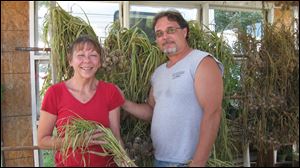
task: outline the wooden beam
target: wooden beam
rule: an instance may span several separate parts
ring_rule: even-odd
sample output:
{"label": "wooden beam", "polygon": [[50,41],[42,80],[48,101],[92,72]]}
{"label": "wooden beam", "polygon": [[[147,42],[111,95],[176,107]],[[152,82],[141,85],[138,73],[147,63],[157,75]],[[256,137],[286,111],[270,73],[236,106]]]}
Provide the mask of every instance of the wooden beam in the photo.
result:
{"label": "wooden beam", "polygon": [[51,51],[51,48],[45,48],[31,47],[16,47],[16,49],[15,47],[16,51]]}
{"label": "wooden beam", "polygon": [[13,151],[28,150],[39,150],[39,147],[37,146],[12,146],[8,147],[1,147],[1,151]]}

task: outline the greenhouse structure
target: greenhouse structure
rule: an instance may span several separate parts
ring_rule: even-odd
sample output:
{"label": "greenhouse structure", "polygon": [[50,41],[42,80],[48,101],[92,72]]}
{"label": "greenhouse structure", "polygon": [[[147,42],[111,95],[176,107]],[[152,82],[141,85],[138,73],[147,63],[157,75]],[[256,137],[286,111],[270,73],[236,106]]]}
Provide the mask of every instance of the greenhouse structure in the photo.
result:
{"label": "greenhouse structure", "polygon": [[[83,155],[94,155],[105,158],[111,157],[117,166],[142,167],[155,167],[154,161],[163,151],[157,148],[157,139],[153,139],[154,124],[160,123],[170,129],[174,125],[195,122],[194,117],[188,117],[190,106],[179,112],[180,120],[174,120],[170,113],[158,115],[159,108],[175,109],[190,99],[170,104],[156,103],[162,101],[160,90],[177,88],[178,91],[162,93],[171,96],[183,96],[180,88],[188,88],[175,81],[186,74],[184,70],[170,74],[171,88],[152,82],[164,77],[158,75],[156,69],[163,64],[174,66],[171,62],[179,51],[182,43],[177,41],[184,34],[185,42],[190,48],[208,52],[223,64],[221,106],[219,123],[204,165],[210,167],[299,167],[299,1],[1,1],[1,167],[59,167],[57,151],[62,155],[62,160],[73,155],[67,151],[78,150],[85,154],[75,158],[85,166],[89,166],[90,162],[84,159]],[[68,127],[64,127],[62,132],[59,122],[55,120],[59,112],[45,115],[45,107],[52,109],[61,108],[54,102],[68,102],[65,100],[53,101],[51,94],[65,94],[48,91],[59,83],[65,83],[69,92],[76,99],[77,91],[71,88],[73,80],[78,73],[87,74],[94,69],[92,61],[99,61],[98,68],[93,71],[93,78],[108,85],[103,92],[107,94],[114,91],[114,102],[108,97],[103,102],[110,101],[108,118],[97,124],[83,121],[75,127],[83,130],[88,124],[90,133],[75,134],[72,140],[67,133]],[[124,101],[125,99],[140,104],[144,103],[150,107],[150,117],[138,118],[117,100],[117,96]],[[166,23],[154,18],[163,11],[171,11],[181,14],[187,25],[159,30],[159,26],[163,27],[167,24],[178,24],[177,20],[167,18]],[[76,146],[79,141],[89,146],[90,140],[97,135],[94,131],[101,129],[101,137],[107,142],[100,145],[105,157],[94,151],[89,151],[90,147]],[[101,46],[101,53],[91,41],[84,44],[94,46],[95,50],[91,51],[82,46],[72,48],[72,44],[77,38],[87,36]],[[73,50],[93,52],[87,60],[84,54],[79,55],[77,60],[91,61],[76,69],[76,59],[72,58]],[[197,154],[182,164],[188,166],[196,165]],[[177,136],[188,136],[190,130],[179,127]],[[208,90],[193,93],[190,89],[183,91],[192,95],[203,95]],[[86,102],[92,98],[81,94],[79,102]],[[185,138],[173,139],[165,136],[170,144]],[[201,115],[208,110],[199,103]],[[205,141],[195,134],[198,145]],[[207,133],[201,129],[199,135],[204,137]],[[174,44],[175,48],[159,49]],[[157,120],[158,116],[166,116],[165,120]],[[196,83],[199,76],[190,76]],[[205,121],[204,116],[200,123],[207,123],[214,120]],[[47,138],[41,139],[47,128]],[[178,146],[178,151],[188,150]],[[185,142],[194,142],[189,137]],[[198,151],[194,145],[193,151]],[[54,124],[49,126],[45,122]],[[211,87],[217,84],[212,82]]]}

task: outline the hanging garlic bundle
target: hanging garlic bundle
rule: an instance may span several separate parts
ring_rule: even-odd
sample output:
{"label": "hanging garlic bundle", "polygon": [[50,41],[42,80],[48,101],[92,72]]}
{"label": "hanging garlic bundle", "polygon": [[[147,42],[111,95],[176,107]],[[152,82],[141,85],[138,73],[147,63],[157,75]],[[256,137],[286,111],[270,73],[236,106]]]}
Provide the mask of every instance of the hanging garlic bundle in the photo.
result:
{"label": "hanging garlic bundle", "polygon": [[[79,118],[72,118],[66,125],[62,126],[62,130],[57,137],[64,139],[63,144],[60,150],[63,157],[65,160],[69,154],[69,150],[72,149],[72,154],[75,154],[75,150],[81,149],[82,154],[90,153],[101,156],[113,156],[115,162],[118,166],[123,167],[137,167],[133,161],[128,157],[127,153],[120,143],[115,137],[110,129],[105,127],[101,124],[93,121],[86,120]],[[101,140],[107,143],[100,145],[104,152],[100,153],[95,151],[89,151],[88,148],[92,136],[96,130],[100,130],[105,135],[101,136]],[[84,163],[87,163],[83,156],[82,158]]]}

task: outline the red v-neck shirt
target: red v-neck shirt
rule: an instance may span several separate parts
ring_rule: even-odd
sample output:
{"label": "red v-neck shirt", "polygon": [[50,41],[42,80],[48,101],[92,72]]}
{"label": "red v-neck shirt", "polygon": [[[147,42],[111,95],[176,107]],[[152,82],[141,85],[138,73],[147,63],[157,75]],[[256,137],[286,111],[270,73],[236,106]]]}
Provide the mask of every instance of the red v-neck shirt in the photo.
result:
{"label": "red v-neck shirt", "polygon": [[[72,95],[67,88],[65,83],[61,82],[53,85],[48,89],[44,96],[42,104],[41,109],[47,112],[52,114],[57,115],[56,127],[59,128],[64,125],[69,117],[78,117],[78,115],[83,119],[95,121],[101,123],[104,127],[109,127],[109,112],[114,109],[120,106],[124,103],[124,100],[120,93],[114,84],[101,81],[99,81],[96,92],[93,96],[88,102],[84,103],[81,102]],[[81,160],[82,155],[78,152],[74,158],[72,154],[63,163],[60,153],[56,151],[55,161],[56,159],[56,166],[85,166]],[[103,157],[92,154],[85,154],[88,166],[112,166],[112,157]],[[90,149],[102,152],[101,146],[91,146]]]}

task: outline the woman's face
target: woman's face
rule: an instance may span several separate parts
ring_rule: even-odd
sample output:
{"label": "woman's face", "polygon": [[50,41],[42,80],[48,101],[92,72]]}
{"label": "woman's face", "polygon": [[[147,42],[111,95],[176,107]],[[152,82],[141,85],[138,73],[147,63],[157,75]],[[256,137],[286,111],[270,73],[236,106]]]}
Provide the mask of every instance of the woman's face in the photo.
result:
{"label": "woman's face", "polygon": [[72,55],[72,59],[70,61],[70,66],[72,66],[74,70],[74,76],[78,76],[86,79],[90,78],[94,78],[97,71],[100,66],[101,66],[100,61],[100,55],[95,49],[93,45],[86,43],[82,44],[79,44],[75,49]]}

